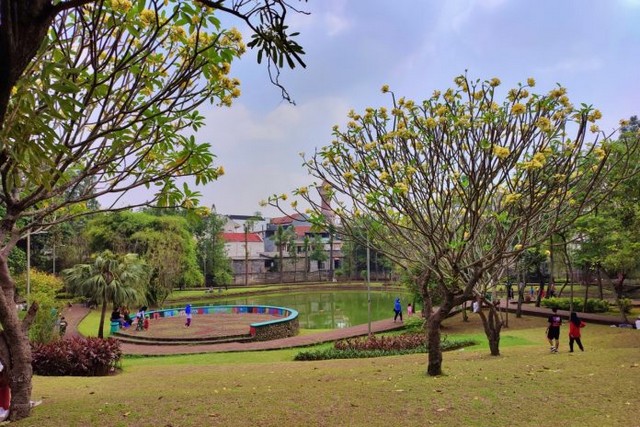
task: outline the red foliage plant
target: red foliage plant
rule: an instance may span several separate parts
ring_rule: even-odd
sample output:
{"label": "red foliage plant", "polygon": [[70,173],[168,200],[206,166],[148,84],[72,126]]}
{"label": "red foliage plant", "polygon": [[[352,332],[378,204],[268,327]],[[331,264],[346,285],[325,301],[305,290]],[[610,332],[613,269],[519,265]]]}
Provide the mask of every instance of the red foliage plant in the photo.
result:
{"label": "red foliage plant", "polygon": [[32,343],[32,363],[34,374],[48,376],[105,376],[115,371],[122,356],[120,344],[116,339],[110,338],[106,339],[96,338],[75,337],[67,339],[59,340],[46,344]]}

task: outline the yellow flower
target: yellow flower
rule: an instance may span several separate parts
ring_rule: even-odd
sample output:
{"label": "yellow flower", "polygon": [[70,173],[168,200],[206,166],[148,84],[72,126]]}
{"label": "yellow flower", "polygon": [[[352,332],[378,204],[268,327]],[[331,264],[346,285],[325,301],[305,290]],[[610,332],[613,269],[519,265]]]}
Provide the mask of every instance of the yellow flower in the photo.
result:
{"label": "yellow flower", "polygon": [[281,200],[286,201],[288,197],[287,194],[283,193],[280,196]]}
{"label": "yellow flower", "polygon": [[552,130],[552,125],[550,120],[546,117],[541,117],[536,121],[536,126],[541,130],[545,132],[548,132]]}
{"label": "yellow flower", "polygon": [[346,182],[350,184],[352,181],[353,183],[354,176],[352,172],[350,171],[346,171],[348,172],[343,173],[343,175],[342,175]]}
{"label": "yellow flower", "polygon": [[300,195],[304,195],[308,194],[308,187],[305,186],[298,188],[298,192]]}
{"label": "yellow flower", "polygon": [[528,86],[533,87],[535,86],[535,82],[536,83],[534,78],[530,77],[527,80],[527,82]]}
{"label": "yellow flower", "polygon": [[436,128],[437,127],[437,123],[436,120],[431,117],[430,117],[425,120],[425,124],[427,128],[432,129]]}
{"label": "yellow flower", "polygon": [[509,156],[510,152],[509,148],[498,146],[493,146],[493,154],[497,156],[500,159],[504,159]]}
{"label": "yellow flower", "polygon": [[522,195],[518,193],[510,193],[505,195],[504,200],[504,205],[508,205],[513,204],[520,200],[522,197]]}
{"label": "yellow flower", "polygon": [[598,158],[600,160],[604,159],[605,155],[606,157],[606,151],[601,147],[597,147],[599,148],[594,149],[594,152]]}
{"label": "yellow flower", "polygon": [[489,83],[491,87],[496,87],[500,85],[501,83],[500,79],[495,77],[491,79]]}
{"label": "yellow flower", "polygon": [[382,93],[386,93],[389,92],[389,85],[385,85],[387,84],[383,85],[381,89]]}
{"label": "yellow flower", "polygon": [[621,119],[619,122],[620,126],[624,126],[622,127],[628,126],[630,122],[628,121],[630,120],[625,119]]}
{"label": "yellow flower", "polygon": [[538,152],[534,154],[532,161],[537,162],[543,164],[546,162],[546,158],[545,154],[541,152]]}
{"label": "yellow flower", "polygon": [[379,179],[384,182],[386,182],[389,178],[389,174],[385,171],[384,171],[379,174]]}
{"label": "yellow flower", "polygon": [[223,166],[219,166],[217,169],[217,173],[218,177],[221,176],[223,176],[225,173],[224,167]]}
{"label": "yellow flower", "polygon": [[140,13],[140,21],[141,21],[143,25],[147,26],[155,23],[156,21],[156,13],[153,11],[149,9],[143,9]]}
{"label": "yellow flower", "polygon": [[594,124],[590,126],[590,131],[593,133],[595,133],[599,132],[599,127],[596,125]]}
{"label": "yellow flower", "polygon": [[112,0],[111,2],[111,6],[114,10],[118,12],[122,12],[126,13],[127,12],[131,9],[132,5],[131,1],[129,0]]}
{"label": "yellow flower", "polygon": [[524,246],[520,244],[516,244],[515,246],[514,244],[514,250],[521,250],[523,247]]}
{"label": "yellow flower", "polygon": [[402,182],[399,182],[395,184],[394,187],[400,194],[406,194],[408,191],[408,187],[406,183]]}
{"label": "yellow flower", "polygon": [[526,108],[523,104],[517,103],[513,105],[511,111],[512,114],[517,115],[523,114],[526,112]]}

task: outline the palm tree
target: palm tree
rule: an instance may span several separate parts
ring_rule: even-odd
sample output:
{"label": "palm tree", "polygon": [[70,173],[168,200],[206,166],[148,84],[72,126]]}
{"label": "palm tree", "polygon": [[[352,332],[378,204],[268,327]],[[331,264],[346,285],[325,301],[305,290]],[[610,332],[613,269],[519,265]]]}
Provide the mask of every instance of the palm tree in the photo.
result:
{"label": "palm tree", "polygon": [[293,226],[284,228],[282,225],[279,225],[273,237],[275,245],[278,249],[279,265],[280,283],[283,283],[283,266],[284,268],[283,253],[285,248],[291,242],[292,238],[295,238],[295,234],[293,230]]}
{"label": "palm tree", "polygon": [[128,254],[119,256],[109,251],[105,251],[96,256],[93,264],[79,264],[62,272],[64,279],[72,293],[83,296],[102,304],[101,318],[98,333],[99,338],[104,338],[104,323],[108,303],[112,303],[116,307],[129,304],[144,303],[144,294],[143,286],[148,277],[148,272],[144,261],[139,258],[137,254]]}

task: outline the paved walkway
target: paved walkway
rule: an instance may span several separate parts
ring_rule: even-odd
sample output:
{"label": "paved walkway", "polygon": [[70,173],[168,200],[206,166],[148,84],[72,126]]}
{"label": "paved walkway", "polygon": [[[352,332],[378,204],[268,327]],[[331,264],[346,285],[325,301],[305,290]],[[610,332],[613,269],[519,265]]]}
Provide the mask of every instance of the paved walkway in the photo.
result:
{"label": "paved walkway", "polygon": [[[218,352],[234,352],[264,350],[271,350],[296,347],[301,347],[358,336],[364,336],[368,334],[368,324],[351,327],[268,341],[241,343],[237,342],[213,344],[175,345],[145,345],[125,343],[120,344],[124,354],[143,355],[155,355],[188,354]],[[64,315],[69,324],[65,336],[79,336],[77,328],[81,320],[91,311],[83,305],[76,304],[64,309]],[[590,313],[579,314],[586,322],[602,324],[618,324],[622,322],[619,317]],[[394,323],[392,319],[371,322],[371,332],[376,333],[398,329],[402,328],[402,323]],[[524,315],[529,315],[545,317],[551,313],[550,309],[542,307],[537,307],[533,304],[522,304],[522,311]],[[559,314],[568,319],[569,311],[558,310]],[[515,312],[517,304],[509,304],[509,312]],[[503,301],[500,307],[504,308],[507,305]]]}

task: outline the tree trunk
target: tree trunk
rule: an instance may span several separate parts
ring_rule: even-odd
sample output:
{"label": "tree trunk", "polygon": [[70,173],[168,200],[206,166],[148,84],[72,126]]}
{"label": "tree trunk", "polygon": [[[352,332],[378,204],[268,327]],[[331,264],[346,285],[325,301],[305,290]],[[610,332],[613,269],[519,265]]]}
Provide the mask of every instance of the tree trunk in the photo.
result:
{"label": "tree trunk", "polygon": [[616,303],[619,309],[621,315],[622,321],[626,324],[630,323],[627,317],[622,304],[623,294],[623,290],[624,282],[626,275],[622,273],[618,273],[618,279],[615,285],[616,297]]}
{"label": "tree trunk", "polygon": [[30,402],[32,387],[31,378],[32,380],[31,350],[27,333],[28,327],[35,316],[38,307],[37,303],[33,303],[25,319],[21,322],[18,317],[14,298],[15,292],[15,284],[10,275],[6,258],[0,256],[0,285],[2,289],[0,293],[0,320],[3,330],[0,334],[0,357],[9,377],[9,384],[11,391],[10,419],[14,421],[28,417],[30,412]]}
{"label": "tree trunk", "polygon": [[428,363],[427,374],[430,376],[437,376],[442,375],[442,360],[441,337],[440,327],[443,318],[441,308],[440,308],[427,316],[427,334],[428,356]]}
{"label": "tree trunk", "polygon": [[597,269],[597,282],[598,286],[599,298],[600,300],[604,300],[603,285],[602,280],[602,276],[600,266],[598,266]]}
{"label": "tree trunk", "polygon": [[540,277],[540,281],[538,293],[536,300],[535,307],[540,307],[541,300],[545,289],[545,283],[544,278],[540,269],[538,269],[538,273]]}
{"label": "tree trunk", "polygon": [[585,313],[587,312],[588,295],[589,295],[588,291],[589,287],[589,282],[587,281],[586,280],[584,284],[585,286],[585,294],[583,303],[583,307],[582,312]]}
{"label": "tree trunk", "polygon": [[521,318],[522,316],[522,306],[524,298],[524,294],[525,288],[526,286],[524,282],[519,282],[518,287],[518,297],[516,313],[516,318]]}
{"label": "tree trunk", "polygon": [[100,338],[104,338],[104,321],[106,316],[107,306],[107,299],[105,294],[103,297],[103,301],[101,310],[100,325],[99,323],[98,337]]}
{"label": "tree trunk", "polygon": [[501,329],[503,325],[503,322],[498,311],[493,303],[484,301],[486,306],[489,310],[489,314],[487,317],[482,309],[479,312],[489,344],[490,350],[492,356],[500,356],[499,346]]}

